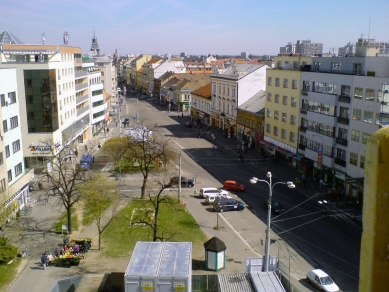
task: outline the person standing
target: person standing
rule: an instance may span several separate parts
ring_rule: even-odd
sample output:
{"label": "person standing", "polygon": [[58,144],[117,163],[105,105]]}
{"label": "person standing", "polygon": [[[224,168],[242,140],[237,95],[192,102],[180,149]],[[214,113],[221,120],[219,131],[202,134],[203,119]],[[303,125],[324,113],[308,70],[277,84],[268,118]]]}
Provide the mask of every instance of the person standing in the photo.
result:
{"label": "person standing", "polygon": [[46,269],[47,261],[47,255],[44,253],[42,253],[41,260],[42,265],[44,270]]}

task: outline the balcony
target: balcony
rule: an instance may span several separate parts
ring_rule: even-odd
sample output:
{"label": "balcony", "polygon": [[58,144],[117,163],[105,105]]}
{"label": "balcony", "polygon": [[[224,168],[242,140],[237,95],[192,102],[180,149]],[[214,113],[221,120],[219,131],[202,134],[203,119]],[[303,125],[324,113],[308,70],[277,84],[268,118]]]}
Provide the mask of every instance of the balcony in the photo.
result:
{"label": "balcony", "polygon": [[75,72],[75,78],[86,77],[87,77],[87,71],[83,71],[79,72]]}
{"label": "balcony", "polygon": [[299,128],[300,132],[306,132],[307,128],[303,126],[300,126]]}
{"label": "balcony", "polygon": [[303,114],[305,114],[306,116],[307,112],[305,109],[300,109],[300,113]]}
{"label": "balcony", "polygon": [[349,103],[350,103],[350,99],[351,100],[350,96],[348,96],[340,95],[338,100],[340,101],[338,102]]}
{"label": "balcony", "polygon": [[348,143],[348,140],[346,139],[341,138],[337,137],[336,139],[336,143],[347,147]]}
{"label": "balcony", "polygon": [[81,116],[83,114],[88,111],[89,111],[89,105],[85,107],[80,109],[80,110],[77,111],[77,117]]}
{"label": "balcony", "polygon": [[298,146],[300,150],[305,150],[306,146],[307,145],[301,144],[298,145]]}
{"label": "balcony", "polygon": [[81,91],[79,90],[87,89],[88,88],[88,84],[86,83],[82,84],[76,85],[75,89],[77,90],[75,91]]}
{"label": "balcony", "polygon": [[349,119],[344,117],[337,117],[337,122],[341,124],[348,125],[349,125]]}
{"label": "balcony", "polygon": [[346,161],[342,159],[335,157],[335,164],[337,164],[343,167],[346,167]]}
{"label": "balcony", "polygon": [[89,95],[87,94],[79,97],[77,97],[76,102],[78,104],[79,104],[89,99]]}
{"label": "balcony", "polygon": [[308,90],[303,90],[305,89],[301,90],[301,95],[308,96]]}

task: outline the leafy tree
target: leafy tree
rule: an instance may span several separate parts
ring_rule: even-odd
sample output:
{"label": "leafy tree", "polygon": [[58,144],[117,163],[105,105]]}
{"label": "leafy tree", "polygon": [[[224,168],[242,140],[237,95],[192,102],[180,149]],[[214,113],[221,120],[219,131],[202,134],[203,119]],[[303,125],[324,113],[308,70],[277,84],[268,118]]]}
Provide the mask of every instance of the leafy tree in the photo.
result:
{"label": "leafy tree", "polygon": [[2,264],[2,265],[7,263],[14,258],[15,258],[18,252],[18,249],[10,243],[9,243],[7,238],[3,237],[0,237],[0,264]]}
{"label": "leafy tree", "polygon": [[107,140],[103,145],[101,149],[103,154],[110,156],[114,161],[115,166],[121,158],[122,158],[125,153],[127,149],[127,146],[129,142],[130,138],[125,136],[126,137],[119,138],[121,137],[115,137]]}
{"label": "leafy tree", "polygon": [[103,174],[99,173],[91,178],[78,190],[82,196],[82,199],[84,203],[84,217],[86,213],[96,224],[98,231],[98,248],[100,251],[101,245],[101,235],[105,230],[115,216],[119,205],[119,191],[115,181],[102,175]]}

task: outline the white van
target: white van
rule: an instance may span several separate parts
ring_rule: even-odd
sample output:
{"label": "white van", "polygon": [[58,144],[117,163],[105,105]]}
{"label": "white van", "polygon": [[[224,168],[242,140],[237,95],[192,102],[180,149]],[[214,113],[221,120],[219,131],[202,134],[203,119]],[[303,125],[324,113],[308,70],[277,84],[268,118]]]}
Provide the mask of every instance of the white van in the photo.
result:
{"label": "white van", "polygon": [[205,187],[207,188],[202,188],[199,193],[199,196],[203,198],[205,198],[210,195],[219,195],[221,194],[228,195],[228,191],[224,190],[220,190],[214,187]]}
{"label": "white van", "polygon": [[227,194],[221,193],[220,193],[216,195],[213,194],[206,196],[206,204],[210,205],[212,204],[220,198],[222,198],[231,199],[232,197]]}

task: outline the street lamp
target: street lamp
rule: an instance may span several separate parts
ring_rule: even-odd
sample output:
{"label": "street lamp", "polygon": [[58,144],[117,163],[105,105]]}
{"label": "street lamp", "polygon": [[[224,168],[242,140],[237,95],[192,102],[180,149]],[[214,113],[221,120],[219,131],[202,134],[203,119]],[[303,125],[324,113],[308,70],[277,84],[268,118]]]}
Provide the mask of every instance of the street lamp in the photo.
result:
{"label": "street lamp", "polygon": [[268,212],[267,215],[267,226],[266,235],[265,250],[264,271],[268,273],[269,259],[270,238],[271,218],[271,202],[273,190],[273,187],[278,184],[285,184],[290,188],[295,188],[295,187],[294,183],[290,181],[284,182],[277,182],[273,184],[272,183],[272,174],[271,172],[267,172],[267,176],[269,179],[269,181],[265,180],[259,179],[256,177],[252,177],[254,178],[250,179],[250,183],[255,184],[259,182],[264,182],[268,184],[269,188]]}
{"label": "street lamp", "polygon": [[313,134],[311,137],[313,138],[315,137],[319,137],[321,140],[322,144],[319,146],[318,151],[317,168],[318,169],[320,169],[321,173],[321,179],[319,183],[319,192],[321,192],[321,187],[323,182],[323,175],[322,162],[323,156],[324,140],[322,136]]}

